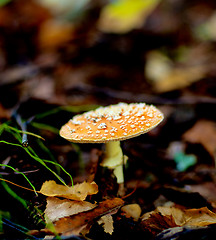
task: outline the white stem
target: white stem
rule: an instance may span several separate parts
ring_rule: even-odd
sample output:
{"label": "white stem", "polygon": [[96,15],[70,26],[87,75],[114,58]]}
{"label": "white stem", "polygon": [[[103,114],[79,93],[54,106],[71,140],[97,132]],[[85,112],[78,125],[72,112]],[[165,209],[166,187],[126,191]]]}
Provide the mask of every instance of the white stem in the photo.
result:
{"label": "white stem", "polygon": [[123,169],[124,158],[122,150],[120,146],[120,142],[118,141],[110,141],[105,144],[106,147],[105,152],[105,156],[101,164],[103,167],[107,167],[114,170],[113,172],[117,179],[118,184],[119,183],[123,183],[124,182]]}
{"label": "white stem", "polygon": [[120,165],[116,167],[115,168],[113,172],[117,179],[117,183],[120,184],[120,183],[124,183],[124,177],[123,168],[123,164]]}

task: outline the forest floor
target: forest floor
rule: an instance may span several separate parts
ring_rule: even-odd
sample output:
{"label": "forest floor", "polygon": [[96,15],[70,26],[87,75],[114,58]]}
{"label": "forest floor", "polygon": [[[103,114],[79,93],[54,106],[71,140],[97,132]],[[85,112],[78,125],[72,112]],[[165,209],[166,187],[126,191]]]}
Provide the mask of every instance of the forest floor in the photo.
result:
{"label": "forest floor", "polygon": [[[52,7],[45,6],[39,1],[3,1],[0,10],[0,175],[0,239],[149,239],[215,239],[216,227],[216,116],[215,112],[216,100],[216,24],[215,15],[216,3],[212,1],[160,1],[146,14],[140,15],[144,24],[138,26],[131,20],[132,25],[119,28],[117,22],[107,21],[110,25],[103,25],[103,21],[106,16],[102,15],[103,1],[84,1],[80,11],[57,16],[53,13],[54,1]],[[59,136],[59,129],[74,116],[101,106],[120,103],[143,102],[157,106],[164,113],[164,120],[152,131],[134,138],[122,141],[121,146],[128,160],[124,167],[124,196],[118,196],[118,185],[111,171],[100,166],[104,149],[103,144],[84,144],[72,143]],[[59,188],[64,189],[58,194],[50,192]],[[61,192],[71,191],[75,197],[69,196]],[[41,189],[47,184],[48,194]]]}

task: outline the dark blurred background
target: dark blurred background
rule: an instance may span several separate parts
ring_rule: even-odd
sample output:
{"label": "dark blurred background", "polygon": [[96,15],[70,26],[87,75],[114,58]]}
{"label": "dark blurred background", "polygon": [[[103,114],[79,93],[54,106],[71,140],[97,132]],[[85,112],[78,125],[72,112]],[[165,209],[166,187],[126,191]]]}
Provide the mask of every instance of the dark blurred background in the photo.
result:
{"label": "dark blurred background", "polygon": [[[161,192],[157,190],[168,184],[178,187],[186,187],[193,192],[193,186],[207,181],[211,185],[195,188],[216,203],[215,183],[216,117],[215,111],[216,97],[216,1],[212,0],[68,0],[0,0],[0,126],[6,122],[11,126],[21,129],[17,121],[17,115],[24,121],[29,121],[28,131],[42,135],[46,140],[44,145],[38,143],[33,137],[29,136],[30,145],[42,158],[55,159],[73,175],[77,181],[82,181],[88,177],[87,173],[82,171],[89,162],[92,148],[101,149],[99,145],[86,144],[79,146],[66,142],[58,136],[58,130],[75,114],[95,108],[96,106],[114,104],[120,102],[143,102],[156,105],[165,115],[164,121],[150,133],[122,142],[123,151],[129,156],[128,164],[131,170],[125,170],[127,192],[131,192],[135,187],[135,179],[140,181],[135,201],[139,203],[144,210],[152,210],[154,201]],[[28,177],[38,189],[44,181],[52,177],[41,166],[16,147],[0,144],[0,160],[22,172],[27,171]],[[23,186],[26,184],[22,176],[16,174],[10,169],[1,167],[0,174],[6,178]],[[20,210],[11,208],[15,201],[12,196],[10,201],[2,199],[5,208],[17,217]],[[17,142],[8,130],[4,132],[0,127],[1,139],[10,142]],[[23,198],[35,202],[32,194],[19,191]],[[162,193],[176,202],[179,198],[172,199],[170,191]],[[3,196],[11,195],[2,186]],[[34,228],[34,223],[29,228]],[[143,194],[147,190],[147,195]]]}

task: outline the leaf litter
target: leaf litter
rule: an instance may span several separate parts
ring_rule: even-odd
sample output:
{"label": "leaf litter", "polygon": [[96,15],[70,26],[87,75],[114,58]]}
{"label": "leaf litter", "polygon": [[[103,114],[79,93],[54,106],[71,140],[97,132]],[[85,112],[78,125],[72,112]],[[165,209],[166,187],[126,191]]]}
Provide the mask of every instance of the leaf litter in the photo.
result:
{"label": "leaf litter", "polygon": [[[199,1],[188,3],[184,1],[123,1],[119,0],[106,3],[82,1],[78,10],[67,8],[67,18],[60,19],[52,14],[50,9],[36,0],[21,1],[4,1],[0,10],[0,28],[3,33],[1,37],[0,56],[1,86],[0,90],[1,176],[0,232],[5,239],[22,238],[47,238],[51,235],[83,237],[94,239],[181,239],[190,235],[190,239],[212,238],[205,237],[215,232],[215,214],[216,210],[215,183],[215,93],[216,85],[214,33],[215,17],[215,1]],[[103,147],[94,145],[76,146],[59,139],[58,128],[72,116],[98,105],[107,105],[120,102],[144,102],[156,104],[164,111],[166,118],[163,124],[154,132],[131,141],[126,141],[123,146],[129,157],[125,170],[126,175],[125,188],[127,194],[124,199],[116,198],[117,186],[110,172],[100,168]],[[21,147],[21,137],[23,133],[13,121],[12,115],[18,105],[18,112],[24,121],[35,117],[28,127],[29,146],[25,149]],[[21,189],[17,192],[17,185],[29,187],[23,173],[37,190],[45,183],[38,197]],[[185,147],[174,155],[168,154],[172,144],[177,142]],[[46,141],[42,144],[36,144],[35,136],[42,136]],[[42,210],[32,214],[27,208],[31,205]],[[72,172],[73,180],[80,184],[72,186],[64,186],[73,182],[68,172]],[[36,223],[35,218],[48,221],[46,226]],[[96,152],[94,166],[92,167],[91,151]],[[54,175],[63,185],[52,182]],[[91,174],[87,169],[91,164]],[[10,187],[9,182],[17,183]],[[82,162],[78,161],[82,154]],[[28,229],[37,229],[30,232]]]}

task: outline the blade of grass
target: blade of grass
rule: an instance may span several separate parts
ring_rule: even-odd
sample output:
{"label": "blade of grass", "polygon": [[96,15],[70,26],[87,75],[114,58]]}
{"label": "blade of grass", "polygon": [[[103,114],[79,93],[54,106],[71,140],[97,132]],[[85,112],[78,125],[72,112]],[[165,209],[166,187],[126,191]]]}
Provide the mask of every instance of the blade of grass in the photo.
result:
{"label": "blade of grass", "polygon": [[8,185],[5,181],[1,181],[1,183],[4,188],[8,193],[9,194],[18,201],[25,207],[23,208],[27,208],[28,205],[27,205],[26,201],[15,193]]}
{"label": "blade of grass", "polygon": [[46,124],[35,122],[31,122],[30,124],[34,127],[41,130],[47,130],[55,134],[58,134],[59,130],[56,128],[52,126]]}
{"label": "blade of grass", "polygon": [[[21,145],[16,145],[20,147],[21,147],[34,159],[46,168],[51,172],[52,172],[52,174],[56,176],[59,181],[63,184],[66,185],[66,184],[60,177],[60,176],[51,169],[45,164],[45,161],[49,161],[47,160],[41,159],[30,146],[28,148],[24,147]],[[71,175],[59,164],[58,163],[54,163],[51,161],[48,163],[52,163],[52,164],[57,166],[61,168],[70,178],[72,184],[73,184],[73,180]],[[8,131],[22,144],[22,140],[21,136],[17,133],[10,131],[10,129],[5,129]]]}
{"label": "blade of grass", "polygon": [[[49,157],[52,161],[57,163],[57,161],[53,154],[51,152],[45,145],[42,141],[38,139],[37,141],[36,141],[39,146]],[[60,169],[57,165],[56,167],[56,170],[59,175],[60,173]]]}
{"label": "blade of grass", "polygon": [[10,213],[8,211],[4,211],[0,210],[0,234],[3,233],[3,218],[10,218]]}
{"label": "blade of grass", "polygon": [[29,155],[31,157],[42,165],[46,168],[51,172],[52,172],[53,175],[57,177],[56,178],[63,184],[66,185],[66,184],[60,177],[60,176],[47,166],[44,161],[48,161],[50,163],[58,165],[70,178],[72,183],[73,183],[72,177],[60,164],[54,163],[51,161],[45,160],[33,155],[28,149],[23,147],[22,145],[14,143],[6,142],[8,141],[1,140],[0,143],[2,143],[14,146],[20,147],[26,151]]}
{"label": "blade of grass", "polygon": [[15,172],[16,172],[22,175],[27,181],[34,191],[37,197],[37,193],[35,188],[28,178],[27,178],[25,174],[8,165],[2,164],[0,164],[0,167],[7,167],[11,169]]}
{"label": "blade of grass", "polygon": [[9,128],[14,131],[20,133],[30,135],[40,139],[45,140],[42,136],[26,131],[23,131],[15,128],[7,125],[7,128]]}
{"label": "blade of grass", "polygon": [[4,128],[7,132],[11,133],[20,144],[12,143],[7,142],[2,140],[0,142],[23,148],[30,156],[46,168],[51,172],[52,172],[52,174],[56,176],[59,181],[65,185],[67,184],[60,178],[60,176],[51,169],[45,164],[45,162],[50,163],[60,168],[64,173],[68,175],[71,181],[72,187],[73,185],[73,179],[71,175],[59,164],[55,162],[53,162],[49,160],[41,159],[35,152],[31,147],[25,148],[27,147],[23,147],[22,142],[22,138],[19,131],[14,131],[6,125],[5,124]]}

